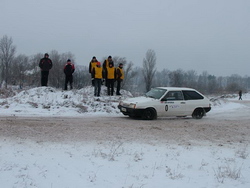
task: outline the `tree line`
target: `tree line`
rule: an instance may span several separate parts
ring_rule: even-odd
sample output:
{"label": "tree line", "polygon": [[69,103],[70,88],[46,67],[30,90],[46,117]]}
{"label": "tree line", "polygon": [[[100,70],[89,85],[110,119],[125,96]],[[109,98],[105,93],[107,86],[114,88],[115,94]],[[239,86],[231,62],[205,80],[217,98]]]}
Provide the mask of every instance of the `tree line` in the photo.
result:
{"label": "tree line", "polygon": [[[150,49],[146,52],[145,57],[142,61],[142,67],[135,66],[133,62],[127,62],[126,57],[113,56],[113,60],[116,68],[121,63],[123,63],[124,67],[125,78],[122,83],[122,89],[128,90],[135,95],[139,95],[147,91],[152,87],[161,86],[188,87],[194,88],[205,94],[226,93],[232,93],[241,90],[244,92],[249,91],[250,85],[250,76],[245,76],[243,77],[236,74],[229,76],[221,76],[217,77],[205,71],[199,74],[194,70],[185,71],[181,69],[171,71],[167,69],[158,70],[156,69],[157,59],[154,50]],[[40,60],[44,55],[44,53],[38,53],[31,56],[23,55],[25,54],[16,55],[16,47],[13,43],[12,38],[5,35],[0,39],[0,63],[1,67],[0,72],[0,86],[6,88],[10,85],[17,85],[20,89],[24,87],[36,87],[40,86],[40,78],[41,80],[40,69],[38,66]],[[72,63],[76,61],[73,53],[69,52],[61,53],[55,50],[48,52],[53,63],[53,67],[50,72],[49,79],[49,86],[63,89],[65,76],[64,77],[63,68],[66,63],[67,59],[71,59]],[[91,77],[88,71],[89,61],[84,65],[79,65],[75,63],[76,69],[74,75],[73,87],[79,89],[91,85]],[[106,58],[104,56],[101,62],[103,62]]]}

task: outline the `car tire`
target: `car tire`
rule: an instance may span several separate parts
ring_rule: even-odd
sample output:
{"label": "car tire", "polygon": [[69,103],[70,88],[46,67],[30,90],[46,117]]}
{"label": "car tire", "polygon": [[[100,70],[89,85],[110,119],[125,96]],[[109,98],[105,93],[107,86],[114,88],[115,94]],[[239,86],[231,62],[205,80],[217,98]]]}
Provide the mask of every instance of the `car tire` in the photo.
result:
{"label": "car tire", "polygon": [[144,110],[143,113],[142,118],[146,120],[151,120],[156,119],[156,111],[155,110],[151,108],[148,108]]}
{"label": "car tire", "polygon": [[201,119],[205,114],[205,113],[204,109],[200,108],[196,109],[195,109],[192,115],[193,118],[196,119]]}

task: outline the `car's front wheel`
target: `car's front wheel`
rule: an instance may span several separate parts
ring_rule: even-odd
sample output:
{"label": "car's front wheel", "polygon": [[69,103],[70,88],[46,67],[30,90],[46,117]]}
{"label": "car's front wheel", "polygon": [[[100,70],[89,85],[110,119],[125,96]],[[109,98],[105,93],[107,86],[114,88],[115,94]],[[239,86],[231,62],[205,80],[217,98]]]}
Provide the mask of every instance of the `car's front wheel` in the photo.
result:
{"label": "car's front wheel", "polygon": [[193,118],[196,119],[201,119],[205,114],[205,113],[204,109],[200,108],[196,108],[198,109],[195,109],[192,115]]}
{"label": "car's front wheel", "polygon": [[146,120],[151,120],[156,119],[156,111],[152,108],[148,108],[146,109],[145,109],[143,113],[142,118]]}

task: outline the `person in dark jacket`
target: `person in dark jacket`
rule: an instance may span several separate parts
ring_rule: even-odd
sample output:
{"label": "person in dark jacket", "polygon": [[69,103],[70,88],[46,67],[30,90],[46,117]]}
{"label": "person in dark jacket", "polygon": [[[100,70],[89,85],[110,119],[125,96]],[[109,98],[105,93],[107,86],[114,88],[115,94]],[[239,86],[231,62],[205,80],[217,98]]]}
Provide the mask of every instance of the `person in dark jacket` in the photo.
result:
{"label": "person in dark jacket", "polygon": [[121,85],[122,80],[123,82],[124,76],[123,65],[121,62],[118,67],[116,69],[116,74],[117,86],[116,95],[121,95],[120,91]]}
{"label": "person in dark jacket", "polygon": [[44,58],[41,59],[39,63],[39,66],[41,70],[41,86],[47,86],[48,84],[48,78],[49,72],[53,65],[51,59],[49,59],[49,57],[48,53],[45,53]]}
{"label": "person in dark jacket", "polygon": [[67,90],[67,86],[69,82],[70,84],[70,89],[73,89],[73,84],[72,86],[73,82],[73,74],[75,70],[74,64],[72,63],[70,59],[68,59],[66,65],[64,66],[65,82],[65,86],[64,90]]}
{"label": "person in dark jacket", "polygon": [[242,100],[242,90],[240,90],[239,93],[239,100]]}
{"label": "person in dark jacket", "polygon": [[92,71],[95,66],[96,68],[96,63],[98,62],[95,56],[93,56],[93,57],[89,64],[89,72],[91,75],[92,86],[95,86],[94,82],[94,78],[92,76]]}

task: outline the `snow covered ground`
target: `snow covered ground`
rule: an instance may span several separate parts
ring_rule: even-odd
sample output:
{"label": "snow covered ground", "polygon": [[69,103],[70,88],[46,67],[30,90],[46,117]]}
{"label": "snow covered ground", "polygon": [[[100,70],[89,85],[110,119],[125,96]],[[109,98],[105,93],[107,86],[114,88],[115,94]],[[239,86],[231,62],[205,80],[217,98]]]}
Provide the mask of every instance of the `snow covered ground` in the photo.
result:
{"label": "snow covered ground", "polygon": [[[235,187],[250,188],[250,162],[249,158],[250,146],[245,143],[237,143],[223,147],[215,144],[191,145],[171,144],[167,145],[160,142],[153,143],[125,142],[119,140],[79,142],[36,142],[28,138],[0,136],[0,173],[1,187],[8,188],[14,187],[19,188],[33,187],[56,188],[64,188],[68,187],[78,188],[86,187],[109,188],[135,188],[198,187],[202,188],[213,187],[222,187],[226,188]],[[130,92],[122,91],[123,97],[115,96],[111,97],[105,96],[105,88],[102,88],[102,98],[93,98],[93,87],[88,87],[80,90],[62,91],[48,87],[39,87],[20,92],[13,97],[0,99],[0,131],[2,131],[3,119],[10,117],[62,117],[67,116],[71,117],[84,118],[118,117],[122,115],[117,108],[118,101],[126,97],[131,97]],[[231,119],[241,121],[241,119],[250,120],[249,114],[250,110],[250,94],[243,94],[243,101],[237,101],[237,95],[226,99],[221,97],[213,98],[212,109],[204,118],[227,122]],[[140,121],[134,120],[135,124]]]}
{"label": "snow covered ground", "polygon": [[[50,87],[39,87],[23,91],[12,97],[4,99],[0,99],[1,108],[1,115],[24,116],[76,116],[91,115],[110,114],[117,114],[120,112],[117,108],[118,101],[125,97],[110,96],[106,96],[106,87],[102,87],[101,93],[101,97],[94,97],[94,88],[90,86],[79,90],[74,90],[64,91]],[[122,90],[121,92],[127,97],[132,96],[130,92]]]}

